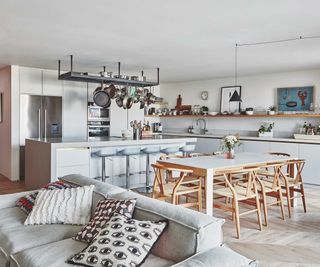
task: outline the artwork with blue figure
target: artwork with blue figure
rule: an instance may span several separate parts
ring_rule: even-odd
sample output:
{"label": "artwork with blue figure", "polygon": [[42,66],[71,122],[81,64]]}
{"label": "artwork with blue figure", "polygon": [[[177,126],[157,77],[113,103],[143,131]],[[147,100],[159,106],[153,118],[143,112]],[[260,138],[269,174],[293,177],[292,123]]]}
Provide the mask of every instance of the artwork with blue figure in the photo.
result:
{"label": "artwork with blue figure", "polygon": [[278,110],[279,111],[309,111],[311,103],[313,103],[314,91],[314,87],[312,86],[307,86],[305,87],[294,87],[282,88],[278,88],[277,92]]}

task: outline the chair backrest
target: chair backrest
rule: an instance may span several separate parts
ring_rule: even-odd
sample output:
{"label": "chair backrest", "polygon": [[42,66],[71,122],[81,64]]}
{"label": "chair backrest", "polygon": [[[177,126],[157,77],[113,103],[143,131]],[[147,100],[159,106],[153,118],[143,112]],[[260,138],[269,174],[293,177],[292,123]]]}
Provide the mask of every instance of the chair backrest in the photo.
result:
{"label": "chair backrest", "polygon": [[292,156],[290,154],[281,152],[269,152],[270,155],[284,156],[288,157]]}
{"label": "chair backrest", "polygon": [[281,171],[282,167],[286,166],[286,163],[282,162],[276,162],[272,163],[268,163],[265,167],[269,169],[270,168],[272,168],[274,173],[273,178],[273,180],[272,189],[277,189],[280,185],[281,187],[280,177],[282,173]]}
{"label": "chair backrest", "polygon": [[292,166],[294,169],[295,173],[294,173],[292,178],[294,178],[294,183],[297,184],[300,182],[304,182],[302,180],[302,172],[305,165],[305,160],[299,159],[297,160],[291,160],[288,162],[288,166]]}
{"label": "chair backrest", "polygon": [[246,197],[250,197],[253,193],[255,193],[257,188],[256,185],[257,173],[260,169],[256,167],[252,167],[250,168],[240,169],[238,168],[222,170],[215,173],[218,175],[223,174],[225,178],[225,180],[228,186],[235,195],[235,190],[233,186],[230,182],[228,178],[234,176],[238,174],[245,175],[247,176],[246,189]]}

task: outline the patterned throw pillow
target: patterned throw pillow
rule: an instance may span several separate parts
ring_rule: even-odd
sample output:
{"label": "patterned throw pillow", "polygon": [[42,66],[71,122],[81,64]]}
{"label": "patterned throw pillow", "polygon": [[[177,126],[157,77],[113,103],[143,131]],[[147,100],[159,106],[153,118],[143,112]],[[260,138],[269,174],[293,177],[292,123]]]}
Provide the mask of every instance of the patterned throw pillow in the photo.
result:
{"label": "patterned throw pillow", "polygon": [[152,248],[163,232],[168,224],[167,220],[154,222],[148,221],[139,221],[135,219],[131,219],[119,214],[115,214],[99,233],[91,244],[87,248],[71,257],[67,262],[70,263],[83,266],[104,267],[136,267],[141,266],[149,254]]}
{"label": "patterned throw pillow", "polygon": [[[32,193],[22,197],[16,202],[16,206],[18,207],[27,214],[28,214],[31,212],[38,194],[38,192],[34,192]],[[74,188],[75,186],[70,184],[59,181],[55,182],[49,183],[43,187],[44,189],[51,190],[57,189]]]}
{"label": "patterned throw pillow", "polygon": [[131,218],[135,207],[136,201],[135,199],[122,200],[108,199],[99,201],[92,218],[88,224],[84,226],[82,230],[72,239],[79,241],[90,243],[101,230],[101,229],[111,218],[115,212],[123,215],[129,218]]}

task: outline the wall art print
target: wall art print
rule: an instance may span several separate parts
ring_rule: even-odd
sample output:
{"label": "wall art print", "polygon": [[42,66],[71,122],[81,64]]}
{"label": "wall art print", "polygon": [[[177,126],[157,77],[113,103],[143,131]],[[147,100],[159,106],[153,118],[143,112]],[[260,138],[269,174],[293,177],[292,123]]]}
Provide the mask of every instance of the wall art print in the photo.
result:
{"label": "wall art print", "polygon": [[296,87],[278,88],[277,91],[277,95],[278,111],[309,111],[310,109],[310,104],[313,103],[314,97],[314,87],[312,86],[306,86],[304,87]]}

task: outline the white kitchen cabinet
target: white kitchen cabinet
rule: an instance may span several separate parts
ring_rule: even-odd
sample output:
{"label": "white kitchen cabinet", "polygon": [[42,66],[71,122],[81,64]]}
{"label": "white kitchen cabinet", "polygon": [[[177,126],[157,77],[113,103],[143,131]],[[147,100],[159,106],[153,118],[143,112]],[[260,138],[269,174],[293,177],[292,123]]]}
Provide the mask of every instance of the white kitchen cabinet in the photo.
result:
{"label": "white kitchen cabinet", "polygon": [[20,93],[23,94],[42,95],[42,69],[23,67],[19,67],[19,73],[20,89]]}
{"label": "white kitchen cabinet", "polygon": [[256,141],[251,141],[245,140],[247,141],[241,141],[242,145],[243,152],[247,152],[264,153],[268,153],[270,149],[270,142]]}
{"label": "white kitchen cabinet", "polygon": [[65,175],[72,174],[80,174],[84,176],[89,177],[90,171],[90,150],[87,146],[82,148],[75,148],[57,149],[56,154],[56,177],[61,177]]}
{"label": "white kitchen cabinet", "polygon": [[62,111],[63,123],[63,129],[62,133],[64,138],[80,138],[87,139],[87,83],[77,82],[63,81],[63,107]]}
{"label": "white kitchen cabinet", "polygon": [[195,152],[200,153],[212,153],[220,150],[220,139],[204,138],[197,138],[196,149],[195,147]]}
{"label": "white kitchen cabinet", "polygon": [[121,130],[123,130],[127,129],[127,110],[118,107],[114,100],[113,99],[110,108],[110,136],[121,136]]}
{"label": "white kitchen cabinet", "polygon": [[306,144],[299,144],[299,158],[304,160],[305,158],[306,162],[303,172],[303,181],[306,183],[320,185],[320,168],[319,164],[320,152],[320,145]]}
{"label": "white kitchen cabinet", "polygon": [[299,146],[298,144],[290,143],[271,142],[270,142],[270,152],[280,152],[289,154],[294,157],[298,157],[299,155]]}
{"label": "white kitchen cabinet", "polygon": [[63,84],[62,80],[59,80],[58,77],[58,73],[57,71],[49,70],[43,70],[43,95],[52,96],[63,96]]}

